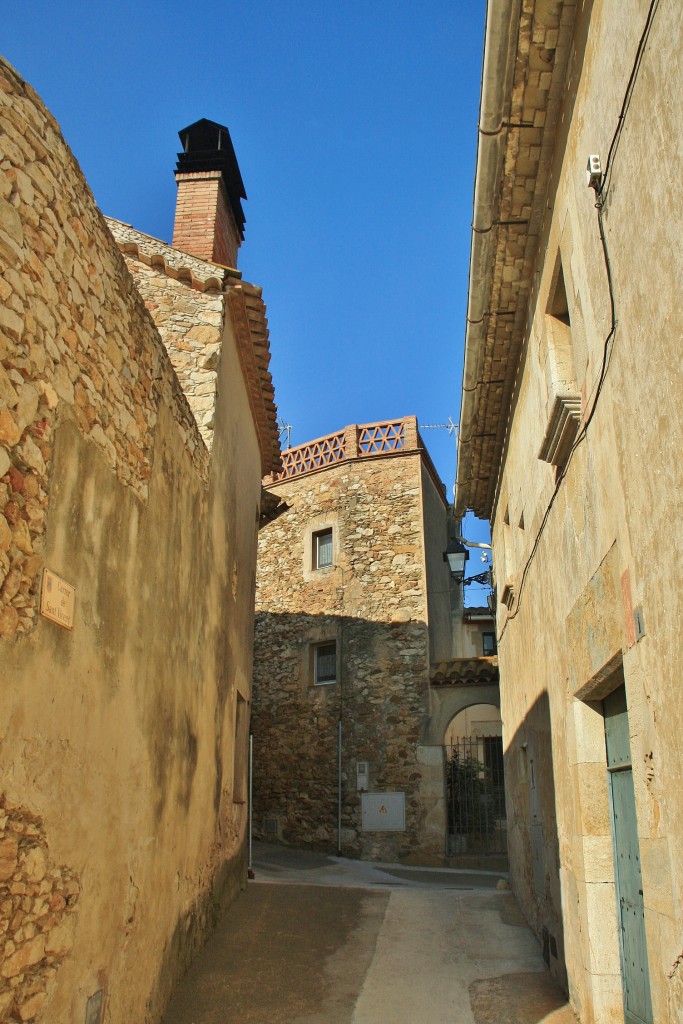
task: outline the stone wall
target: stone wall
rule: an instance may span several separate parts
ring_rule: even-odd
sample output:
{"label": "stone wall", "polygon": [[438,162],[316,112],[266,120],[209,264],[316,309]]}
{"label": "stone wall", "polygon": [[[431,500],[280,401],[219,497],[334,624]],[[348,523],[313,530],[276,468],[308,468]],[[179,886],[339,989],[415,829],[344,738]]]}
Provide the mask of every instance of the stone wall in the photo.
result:
{"label": "stone wall", "polygon": [[[243,764],[235,764],[236,705],[250,697],[254,575],[262,457],[238,346],[227,317],[223,329],[211,459],[152,319],[58,127],[30,87],[4,62],[0,67],[0,117],[4,134],[0,167],[0,259],[3,271],[0,316],[0,645],[3,823],[1,926],[6,935],[0,949],[0,1019],[67,1024],[92,1018],[101,1002],[98,1022],[156,1024],[175,979],[205,938],[219,907],[244,884],[246,808],[232,793]],[[73,629],[65,629],[37,614],[41,572],[46,566],[76,588]],[[45,899],[55,917],[45,919]]]}
{"label": "stone wall", "polygon": [[70,154],[63,149],[71,174],[53,169],[48,156],[60,141],[56,122],[36,109],[31,92],[17,93],[13,74],[6,69],[0,79],[4,147],[0,161],[0,257],[3,267],[0,288],[0,639],[28,634],[35,624],[37,592],[42,562],[50,464],[57,411],[67,405],[85,437],[91,439],[120,480],[142,498],[146,497],[152,461],[152,437],[160,399],[172,405],[198,473],[206,474],[207,457],[192,414],[134,286],[113,246],[96,246],[94,239],[102,236],[103,222]]}
{"label": "stone wall", "polygon": [[[346,855],[385,860],[443,855],[444,825],[441,819],[431,832],[426,821],[442,794],[441,751],[437,767],[439,793],[433,792],[433,765],[423,763],[420,741],[429,712],[429,634],[422,487],[434,487],[430,476],[422,480],[422,456],[415,450],[352,460],[269,486],[290,508],[261,531],[259,542],[254,677],[254,822],[258,835],[277,837],[288,843],[337,851],[338,726],[341,719],[343,737],[341,850]],[[406,831],[363,831],[356,771],[359,760],[369,762],[369,791],[405,793]],[[338,653],[337,682],[333,685],[313,685],[311,644],[335,639]],[[334,566],[315,570],[311,564],[312,534],[331,526],[334,536]]]}
{"label": "stone wall", "polygon": [[7,807],[0,799],[0,934],[3,945],[3,957],[0,972],[0,1019],[32,1020],[40,1015],[47,997],[47,991],[61,962],[72,949],[76,909],[80,893],[79,881],[69,869],[51,864],[41,820],[24,809]]}
{"label": "stone wall", "polygon": [[[162,338],[185,395],[188,400],[207,448],[211,450],[213,439],[217,371],[225,311],[222,290],[228,272],[212,263],[193,257],[109,217],[107,223],[124,255],[129,270]],[[237,281],[240,277],[234,271],[232,275]]]}

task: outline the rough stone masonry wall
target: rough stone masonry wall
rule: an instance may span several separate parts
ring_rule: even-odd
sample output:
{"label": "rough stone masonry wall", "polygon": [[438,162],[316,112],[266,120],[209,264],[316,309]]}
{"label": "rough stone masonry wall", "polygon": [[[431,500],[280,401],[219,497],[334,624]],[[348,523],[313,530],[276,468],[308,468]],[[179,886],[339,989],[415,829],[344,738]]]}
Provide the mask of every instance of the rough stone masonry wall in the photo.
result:
{"label": "rough stone masonry wall", "polygon": [[[341,711],[344,733],[343,758],[343,853],[381,860],[408,856],[419,848],[425,810],[419,795],[421,773],[416,750],[427,707],[429,651],[426,618],[419,454],[402,454],[348,462],[272,487],[292,508],[261,531],[259,542],[253,712],[254,754],[254,818],[257,829],[263,831],[265,819],[278,819],[283,841],[337,850],[337,723]],[[356,789],[356,761],[370,761],[370,790],[406,793],[406,832],[361,832],[361,801]],[[335,637],[341,656],[341,681],[331,686],[311,686],[310,643]],[[314,571],[305,568],[313,530],[328,525],[335,529],[335,567]]]}
{"label": "rough stone masonry wall", "polygon": [[[9,894],[0,899],[0,1020],[65,1024],[97,1019],[97,1024],[157,1024],[172,985],[206,935],[218,907],[243,885],[246,808],[232,800],[237,691],[249,700],[255,554],[260,478],[258,442],[234,339],[226,327],[211,461],[157,330],[58,127],[30,87],[4,62],[0,66],[0,259],[2,263],[0,333],[0,586],[0,749],[2,865]],[[45,565],[75,586],[74,629],[66,630],[36,614],[40,572]],[[43,897],[51,903],[57,922],[44,917]]]}
{"label": "rough stone masonry wall", "polygon": [[107,223],[124,254],[129,269],[162,338],[184,392],[196,419],[204,441],[210,452],[213,442],[217,369],[220,352],[225,306],[222,287],[225,269],[189,255],[108,217]]}
{"label": "rough stone masonry wall", "polygon": [[0,974],[0,1021],[18,1018],[22,1021],[35,1020],[45,1004],[48,987],[60,964],[72,948],[76,909],[80,893],[79,881],[68,868],[57,866],[51,862],[41,820],[23,809],[8,809],[0,798],[0,942],[4,948]]}
{"label": "rough stone masonry wall", "polygon": [[113,247],[98,246],[104,224],[72,156],[62,149],[70,166],[68,175],[48,157],[60,143],[58,126],[44,108],[37,107],[31,90],[22,86],[6,63],[0,66],[0,115],[3,135],[0,162],[0,481],[0,640],[29,633],[35,624],[37,592],[42,562],[50,464],[57,408],[67,404],[84,435],[96,445],[120,480],[144,499],[151,469],[152,439],[160,398],[171,404],[199,472],[206,472],[206,453],[193,418],[136,289]]}

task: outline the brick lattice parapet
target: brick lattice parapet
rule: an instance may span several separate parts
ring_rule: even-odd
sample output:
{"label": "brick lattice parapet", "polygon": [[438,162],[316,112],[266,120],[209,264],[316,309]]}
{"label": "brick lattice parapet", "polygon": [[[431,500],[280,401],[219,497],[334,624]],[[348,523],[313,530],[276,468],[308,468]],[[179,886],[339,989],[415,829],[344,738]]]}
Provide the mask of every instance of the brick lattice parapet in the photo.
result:
{"label": "brick lattice parapet", "polygon": [[436,479],[439,480],[420,437],[416,417],[410,416],[400,419],[360,425],[354,424],[346,426],[343,430],[286,450],[282,453],[283,473],[266,479],[268,484],[317,471],[344,460],[391,455],[401,452],[421,451]]}

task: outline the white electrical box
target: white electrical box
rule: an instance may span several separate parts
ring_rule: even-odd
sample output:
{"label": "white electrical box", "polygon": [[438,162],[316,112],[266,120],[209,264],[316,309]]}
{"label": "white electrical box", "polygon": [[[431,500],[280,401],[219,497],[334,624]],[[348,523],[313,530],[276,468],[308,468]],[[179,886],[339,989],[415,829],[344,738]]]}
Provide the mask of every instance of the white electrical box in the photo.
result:
{"label": "white electrical box", "polygon": [[365,791],[369,789],[369,763],[366,761],[357,761],[357,790],[360,792]]}
{"label": "white electrical box", "polygon": [[390,792],[388,793],[362,793],[362,831],[405,831],[405,794],[401,792]]}
{"label": "white electrical box", "polygon": [[600,188],[602,177],[602,172],[600,156],[596,154],[591,154],[588,158],[586,172],[586,178],[587,186],[596,189]]}

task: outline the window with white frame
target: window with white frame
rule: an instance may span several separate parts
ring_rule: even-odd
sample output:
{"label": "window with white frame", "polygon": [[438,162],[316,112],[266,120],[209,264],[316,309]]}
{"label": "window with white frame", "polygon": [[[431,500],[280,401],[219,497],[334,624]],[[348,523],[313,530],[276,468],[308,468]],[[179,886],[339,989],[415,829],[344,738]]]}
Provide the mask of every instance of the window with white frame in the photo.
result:
{"label": "window with white frame", "polygon": [[336,683],[337,660],[336,655],[336,641],[327,641],[313,645],[313,679],[314,685],[327,685]]}
{"label": "window with white frame", "polygon": [[331,527],[313,533],[312,538],[312,569],[319,569],[333,566],[333,531]]}

